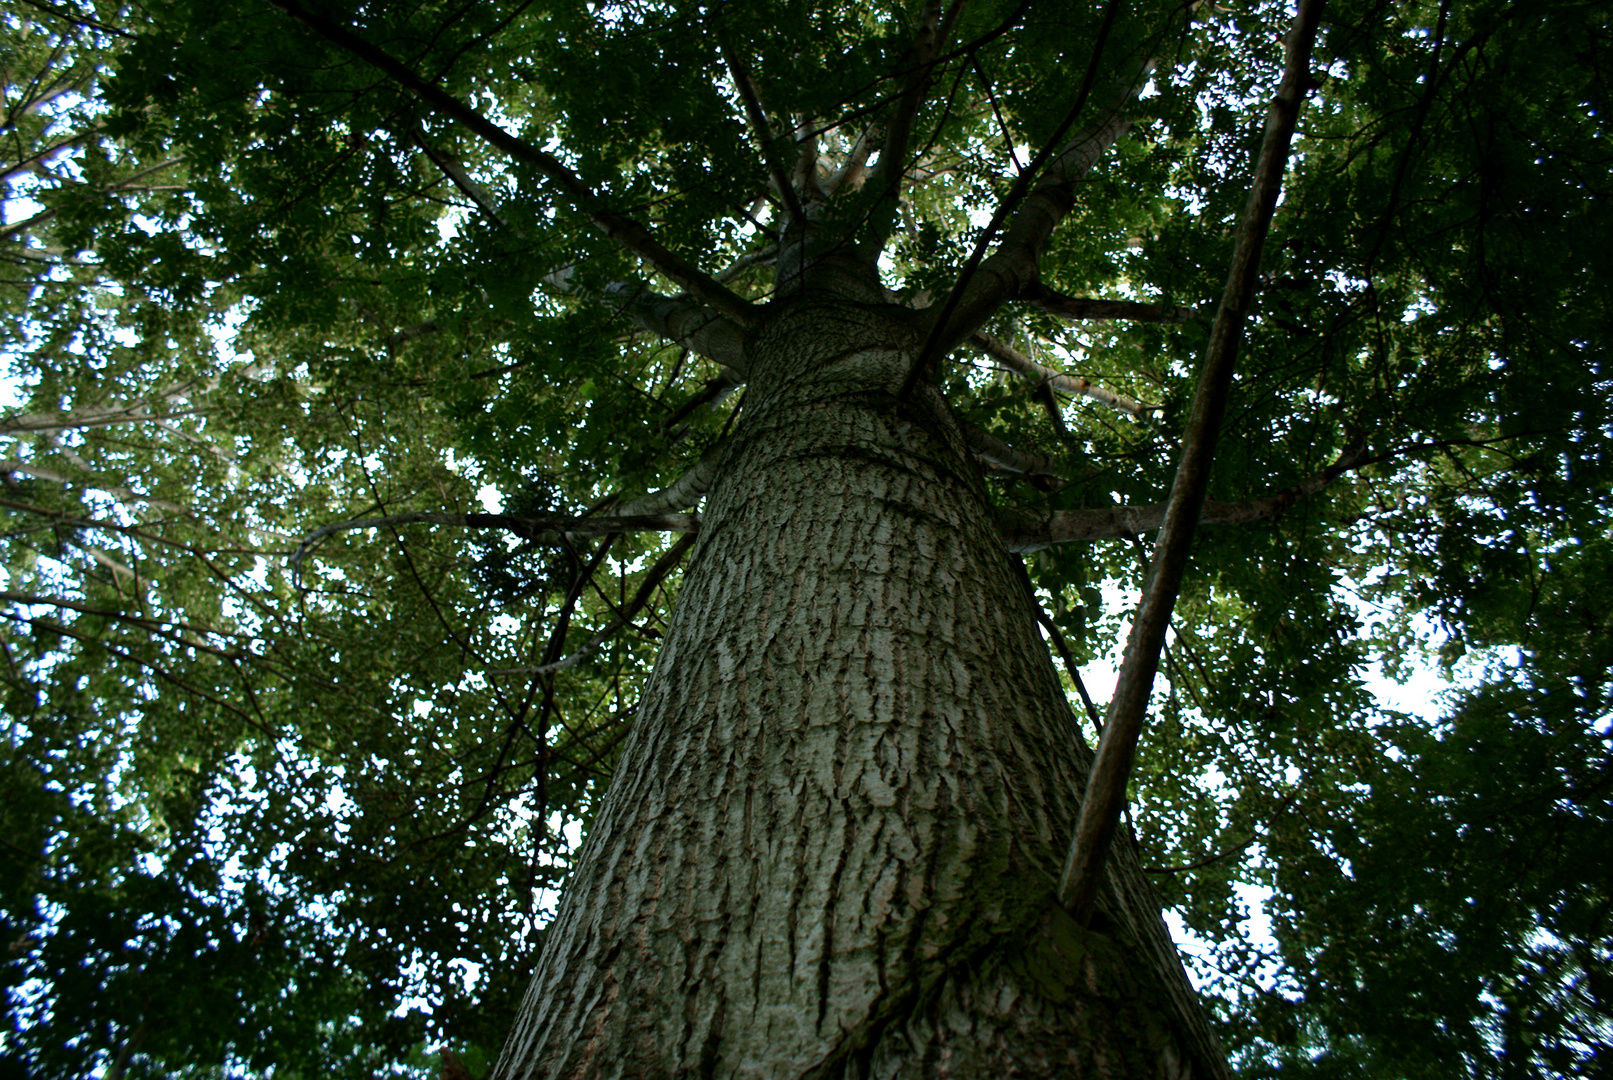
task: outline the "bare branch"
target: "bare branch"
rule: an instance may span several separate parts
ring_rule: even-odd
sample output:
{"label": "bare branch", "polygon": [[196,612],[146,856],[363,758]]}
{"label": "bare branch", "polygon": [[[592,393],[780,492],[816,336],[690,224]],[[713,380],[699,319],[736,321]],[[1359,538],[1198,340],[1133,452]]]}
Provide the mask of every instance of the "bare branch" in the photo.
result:
{"label": "bare branch", "polygon": [[[144,190],[139,183],[143,179],[180,163],[184,159],[174,158],[159,163],[137,172],[124,180],[109,185],[103,190],[110,192],[125,190]],[[0,229],[0,242],[26,232],[34,226],[53,219],[59,211],[58,207],[48,207],[33,216]]]}
{"label": "bare branch", "polygon": [[1125,805],[1125,792],[1166,632],[1208,486],[1209,471],[1229,395],[1235,361],[1258,272],[1260,256],[1280,192],[1292,135],[1310,80],[1309,57],[1324,0],[1302,0],[1288,39],[1284,75],[1268,114],[1265,137],[1240,225],[1227,284],[1215,319],[1189,421],[1180,464],[1155,549],[1144,598],[1135,618],[1060,879],[1059,900],[1083,926],[1091,920],[1106,854]]}
{"label": "bare branch", "polygon": [[721,448],[714,447],[673,483],[662,489],[626,502],[614,508],[617,516],[626,518],[644,515],[661,515],[674,513],[697,504],[717,477]]}
{"label": "bare branch", "polygon": [[1096,733],[1101,736],[1102,723],[1091,700],[1066,641],[1052,618],[1047,614],[1021,558],[1012,558],[1009,563],[1018,577],[1037,621],[1047,632],[1050,641],[1062,661],[1073,684],[1077,689]]}
{"label": "bare branch", "polygon": [[977,56],[970,55],[971,66],[987,96],[990,110],[998,125],[1009,158],[1014,167],[1016,174],[1023,170],[1014,146],[1011,132],[999,106],[993,85],[980,64]]}
{"label": "bare branch", "polygon": [[127,31],[74,12],[65,11],[55,5],[39,0],[22,0],[28,5],[59,18],[68,23],[81,28],[92,29],[117,37],[132,40],[136,40],[136,35]]}
{"label": "bare branch", "polygon": [[681,422],[699,409],[714,405],[723,400],[741,386],[742,380],[736,372],[731,369],[725,369],[721,374],[708,380],[704,388],[666,419],[663,424],[663,430],[672,430]]}
{"label": "bare branch", "polygon": [[1070,297],[1046,287],[1038,282],[1020,296],[1042,310],[1066,318],[1080,320],[1121,320],[1145,322],[1186,322],[1198,316],[1197,309],[1184,307],[1133,302]]}
{"label": "bare branch", "polygon": [[459,163],[458,158],[451,153],[437,150],[427,142],[422,132],[417,129],[410,133],[416,144],[457,188],[479,208],[483,214],[501,228],[508,228],[507,224],[499,212],[497,202],[482,186],[473,179]]}
{"label": "bare branch", "polygon": [[1060,439],[1067,442],[1071,436],[1063,415],[1061,403],[1051,386],[1044,380],[1033,385],[1031,392],[1032,396],[1042,407]]}
{"label": "bare branch", "polygon": [[757,319],[757,309],[660,244],[644,226],[607,208],[578,175],[558,159],[508,132],[388,54],[345,27],[305,9],[297,0],[268,0],[273,5],[345,51],[374,66],[442,114],[459,121],[490,144],[515,159],[530,165],[564,192],[575,207],[588,216],[605,234],[706,304],[746,327]]}
{"label": "bare branch", "polygon": [[65,138],[61,141],[33,152],[0,170],[0,181],[9,180],[29,170],[49,175],[46,167],[51,156],[65,151],[100,133],[103,128],[102,124],[96,123]]}
{"label": "bare branch", "polygon": [[[1048,166],[1047,174],[1014,215],[1001,243],[989,258],[977,261],[995,229],[988,227],[938,315],[929,352],[934,359],[944,356],[963,338],[979,326],[1006,301],[1020,299],[1039,286],[1039,259],[1049,237],[1074,206],[1076,186],[1129,126],[1129,120],[1118,110],[1074,141]],[[1034,161],[1019,175],[1022,180],[1033,175],[1038,163]],[[1013,203],[1012,191],[998,213]]]}
{"label": "bare branch", "polygon": [[226,631],[190,622],[155,618],[107,608],[63,597],[28,594],[6,590],[0,592],[0,601],[30,607],[41,606],[73,611],[82,614],[104,617],[144,628],[176,642],[225,659],[242,659],[250,655],[244,645],[239,649],[223,650],[183,636],[179,631],[244,642],[244,636],[236,632]]}
{"label": "bare branch", "polygon": [[969,340],[988,356],[1021,375],[1070,394],[1086,397],[1135,416],[1142,417],[1160,406],[1147,405],[1093,385],[1086,379],[1067,375],[1037,362],[998,339],[982,332],[975,332]]}
{"label": "bare branch", "polygon": [[1057,625],[1043,608],[1033,591],[1032,596],[1037,620],[1048,633],[1049,639],[1065,668],[1083,703],[1084,708],[1096,735],[1101,737],[1103,723],[1089,694],[1067,642]]}

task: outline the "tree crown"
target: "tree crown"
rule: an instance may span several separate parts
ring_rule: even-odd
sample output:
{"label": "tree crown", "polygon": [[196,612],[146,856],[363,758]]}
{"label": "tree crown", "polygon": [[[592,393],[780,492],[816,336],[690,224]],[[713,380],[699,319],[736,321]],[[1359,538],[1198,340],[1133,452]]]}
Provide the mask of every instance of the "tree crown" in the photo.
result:
{"label": "tree crown", "polygon": [[[886,308],[924,336],[912,375],[944,393],[994,494],[1076,693],[1079,667],[1109,653],[1140,584],[1139,539],[1157,528],[1291,17],[1281,5],[724,2],[357,3],[13,0],[0,20],[6,111],[3,331],[15,402],[0,421],[0,517],[4,517],[4,900],[9,1064],[42,1075],[164,1070],[374,1073],[451,1044],[471,1063],[497,1049],[549,906],[628,728],[722,444],[744,413],[748,342],[782,306],[813,295]],[[1163,687],[1133,782],[1133,822],[1163,898],[1202,941],[1226,1040],[1243,1070],[1330,1074],[1569,1073],[1607,1051],[1609,927],[1609,503],[1608,18],[1598,5],[1330,3],[1315,50],[1315,77],[1267,244],[1206,508],[1165,656]],[[1384,710],[1363,682],[1377,664],[1398,675],[1425,661],[1463,676],[1436,717]],[[1259,889],[1271,933],[1255,937],[1239,903]]]}

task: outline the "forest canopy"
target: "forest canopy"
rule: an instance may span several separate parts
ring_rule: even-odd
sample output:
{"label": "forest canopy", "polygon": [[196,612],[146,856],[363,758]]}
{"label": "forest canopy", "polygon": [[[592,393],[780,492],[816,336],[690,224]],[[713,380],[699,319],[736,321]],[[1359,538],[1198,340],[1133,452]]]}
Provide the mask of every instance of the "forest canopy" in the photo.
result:
{"label": "forest canopy", "polygon": [[[1112,688],[1080,676],[1117,659],[1170,484],[1293,11],[1274,2],[1095,4],[977,0],[947,5],[948,42],[915,66],[924,3],[689,0],[368,3],[241,0],[1,0],[0,557],[0,942],[4,943],[0,1076],[368,1076],[434,1069],[442,1046],[480,1076],[502,1044],[575,854],[627,738],[699,528],[699,502],[745,410],[746,378],[694,301],[739,317],[782,287],[797,188],[823,191],[823,221],[881,233],[880,283],[889,306],[922,312],[947,303],[999,226],[994,214],[1062,144],[1079,90],[1116,128],[1040,257],[1040,286],[936,359],[933,373],[1004,520],[1059,525],[1015,541],[1071,702],[1095,722]],[[1613,490],[1611,16],[1595,2],[1328,3],[1210,483],[1132,784],[1129,819],[1153,887],[1193,944],[1189,962],[1239,1076],[1570,1076],[1613,1056]],[[1433,666],[1452,682],[1426,710],[1389,709],[1370,687]]]}

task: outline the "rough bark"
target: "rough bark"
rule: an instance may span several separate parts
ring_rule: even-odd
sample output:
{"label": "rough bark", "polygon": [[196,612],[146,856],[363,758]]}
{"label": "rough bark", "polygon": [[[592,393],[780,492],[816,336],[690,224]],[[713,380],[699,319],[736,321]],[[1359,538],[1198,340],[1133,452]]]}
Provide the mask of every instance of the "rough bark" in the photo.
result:
{"label": "rough bark", "polygon": [[1092,929],[1082,930],[1058,906],[1053,892],[1090,760],[958,427],[933,387],[897,393],[924,339],[911,313],[804,293],[775,305],[747,343],[752,362],[746,409],[710,494],[692,561],[630,741],[588,838],[496,1075],[500,1079],[605,1077],[1224,1077],[1225,1067],[1129,846],[1112,862]]}

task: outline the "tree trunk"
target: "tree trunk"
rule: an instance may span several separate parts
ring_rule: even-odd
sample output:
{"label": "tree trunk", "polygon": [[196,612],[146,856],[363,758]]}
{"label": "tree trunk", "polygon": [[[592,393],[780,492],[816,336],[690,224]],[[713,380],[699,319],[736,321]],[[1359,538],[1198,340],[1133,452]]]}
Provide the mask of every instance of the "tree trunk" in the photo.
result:
{"label": "tree trunk", "polygon": [[1092,928],[1084,931],[1058,907],[1053,894],[1090,759],[961,436],[938,393],[923,383],[904,401],[896,393],[923,341],[909,312],[808,294],[776,303],[749,343],[749,393],[631,739],[590,833],[495,1076],[500,1078],[665,1077],[1216,1077],[1227,1071],[1127,840],[1116,854]]}

